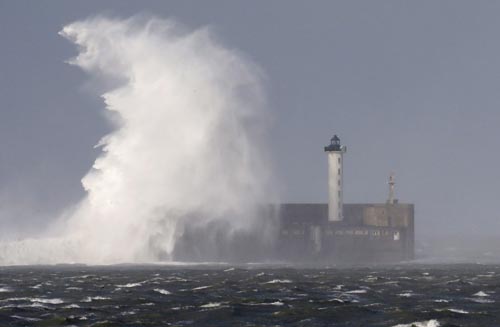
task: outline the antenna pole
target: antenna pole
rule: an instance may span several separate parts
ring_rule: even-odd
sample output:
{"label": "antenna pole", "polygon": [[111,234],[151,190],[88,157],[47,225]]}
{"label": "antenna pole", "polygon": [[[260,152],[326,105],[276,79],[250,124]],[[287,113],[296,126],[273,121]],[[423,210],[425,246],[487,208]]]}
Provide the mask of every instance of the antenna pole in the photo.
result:
{"label": "antenna pole", "polygon": [[394,173],[391,172],[390,176],[389,177],[389,183],[388,181],[389,187],[389,194],[388,203],[390,204],[394,204],[395,196],[395,177]]}

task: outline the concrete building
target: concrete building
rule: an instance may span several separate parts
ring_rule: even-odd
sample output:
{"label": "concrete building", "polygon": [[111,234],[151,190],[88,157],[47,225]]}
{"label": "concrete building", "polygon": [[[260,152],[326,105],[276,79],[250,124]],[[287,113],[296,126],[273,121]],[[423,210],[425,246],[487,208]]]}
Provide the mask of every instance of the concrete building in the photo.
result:
{"label": "concrete building", "polygon": [[340,144],[340,139],[335,135],[324,149],[328,156],[328,176],[329,200],[328,204],[318,203],[285,203],[280,206],[280,224],[279,247],[280,254],[283,258],[293,261],[314,261],[342,263],[395,262],[399,261],[410,260],[414,258],[414,204],[399,203],[394,196],[395,181],[392,173],[389,179],[389,194],[387,203],[343,204],[343,155],[346,151],[346,147]]}

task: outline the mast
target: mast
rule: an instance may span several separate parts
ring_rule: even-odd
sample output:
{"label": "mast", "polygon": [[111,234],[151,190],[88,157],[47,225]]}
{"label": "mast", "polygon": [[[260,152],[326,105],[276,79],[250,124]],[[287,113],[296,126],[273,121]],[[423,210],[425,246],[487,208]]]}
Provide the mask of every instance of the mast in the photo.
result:
{"label": "mast", "polygon": [[393,172],[390,173],[388,184],[389,186],[389,196],[387,202],[389,204],[394,204],[395,202],[395,176]]}

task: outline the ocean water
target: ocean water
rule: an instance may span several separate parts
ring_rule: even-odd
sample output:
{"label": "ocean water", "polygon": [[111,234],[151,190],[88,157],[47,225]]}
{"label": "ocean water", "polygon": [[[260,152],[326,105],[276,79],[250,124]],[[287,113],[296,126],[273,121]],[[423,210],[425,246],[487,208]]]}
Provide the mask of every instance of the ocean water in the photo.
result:
{"label": "ocean water", "polygon": [[347,268],[323,267],[317,268],[259,265],[232,266],[228,265],[198,265],[178,266],[158,265],[136,266],[33,266],[0,268],[0,326],[399,326],[500,326],[500,265],[462,265],[406,265]]}

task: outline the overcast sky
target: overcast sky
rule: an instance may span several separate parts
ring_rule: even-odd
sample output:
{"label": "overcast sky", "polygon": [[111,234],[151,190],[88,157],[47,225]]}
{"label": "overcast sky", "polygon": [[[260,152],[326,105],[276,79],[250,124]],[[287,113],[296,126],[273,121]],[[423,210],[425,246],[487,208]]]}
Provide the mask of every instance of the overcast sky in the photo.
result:
{"label": "overcast sky", "polygon": [[396,192],[401,201],[416,203],[417,237],[428,234],[499,234],[500,130],[500,2],[496,1],[198,1],[0,1],[0,220],[3,226],[37,229],[51,219],[57,211],[78,200],[83,194],[80,182],[99,152],[92,148],[109,129],[101,113],[103,106],[83,72],[63,62],[76,54],[75,47],[57,34],[64,25],[95,14],[104,13],[122,17],[145,13],[176,19],[192,29],[210,24],[226,46],[240,50],[262,67],[266,74],[272,125],[269,140],[283,201],[304,202],[327,202],[326,156],[322,149],[336,132],[348,149],[345,159],[345,202],[384,202],[387,195],[387,178],[390,171],[396,172]]}

